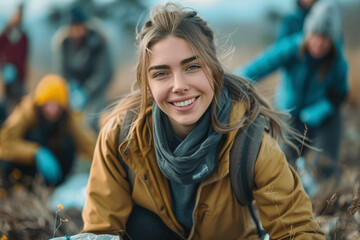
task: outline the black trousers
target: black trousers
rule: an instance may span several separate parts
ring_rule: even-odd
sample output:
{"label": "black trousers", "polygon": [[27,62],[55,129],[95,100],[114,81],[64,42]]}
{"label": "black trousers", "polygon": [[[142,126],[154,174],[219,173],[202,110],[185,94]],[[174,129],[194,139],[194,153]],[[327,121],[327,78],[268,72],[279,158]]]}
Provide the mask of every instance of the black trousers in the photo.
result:
{"label": "black trousers", "polygon": [[[333,174],[333,173],[336,168],[336,164],[338,161],[340,153],[340,148],[342,136],[342,118],[340,110],[336,110],[331,117],[325,120],[323,124],[318,127],[314,128],[307,128],[307,138],[311,140],[310,144],[320,150],[318,151],[312,151],[315,153],[313,159],[312,158],[313,165],[318,165],[321,158],[328,160],[329,166],[324,171],[325,176],[329,176]],[[286,156],[289,163],[293,166],[295,166],[295,161],[299,156],[295,150],[288,145],[284,144],[283,143],[282,148]],[[298,119],[294,118],[290,125],[302,134],[305,130],[305,125]],[[303,156],[306,151],[311,150],[306,147],[301,145],[302,144],[293,140],[293,143],[299,147],[299,149],[302,149],[301,155]]]}
{"label": "black trousers", "polygon": [[[165,225],[159,216],[149,210],[137,205],[134,205],[126,225],[126,231],[133,240],[174,240],[181,238],[174,232]],[[125,237],[126,240],[130,238]]]}

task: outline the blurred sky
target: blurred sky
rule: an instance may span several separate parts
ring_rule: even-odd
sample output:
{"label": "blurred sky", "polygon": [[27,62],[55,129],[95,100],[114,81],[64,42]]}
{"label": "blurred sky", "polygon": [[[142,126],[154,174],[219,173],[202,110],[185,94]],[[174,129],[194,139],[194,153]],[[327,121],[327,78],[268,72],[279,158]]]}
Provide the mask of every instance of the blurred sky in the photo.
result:
{"label": "blurred sky", "polygon": [[[276,8],[280,11],[288,11],[293,5],[295,1],[289,0],[178,0],[177,2],[187,7],[192,7],[199,11],[204,17],[213,19],[214,18],[231,18],[249,20],[262,14],[268,7],[272,7]],[[27,7],[26,12],[28,18],[36,18],[43,17],[43,15],[47,13],[51,6],[59,6],[71,4],[73,0],[25,0]],[[1,18],[6,18],[11,15],[15,6],[22,0],[0,0],[0,12]],[[144,0],[144,3],[148,6],[160,3],[165,3],[165,0]],[[114,0],[95,0],[99,4],[105,4]],[[359,0],[341,0],[342,3],[358,1]],[[219,14],[219,12],[223,13],[226,12],[226,14]]]}
{"label": "blurred sky", "polygon": [[[220,18],[218,17],[247,19],[258,16],[268,7],[275,7],[281,10],[286,11],[291,8],[293,1],[289,0],[178,0],[177,2],[187,7],[192,7],[199,11],[204,17],[211,18]],[[34,18],[42,17],[49,10],[51,6],[59,6],[71,4],[73,0],[26,0],[27,7],[26,11],[27,17]],[[12,1],[0,0],[0,14],[4,17],[10,16],[13,10],[20,0],[10,0]],[[144,0],[144,3],[148,6],[165,3],[165,0]],[[95,0],[99,5],[113,1],[111,0]],[[346,0],[350,2],[355,0]],[[218,13],[227,13],[223,15]]]}
{"label": "blurred sky", "polygon": [[[269,7],[277,8],[280,11],[289,11],[295,1],[291,0],[178,0],[174,2],[180,3],[184,6],[188,7],[192,7],[199,11],[204,17],[211,18],[224,18],[249,19],[259,16]],[[27,10],[28,17],[42,17],[48,10],[52,6],[58,6],[70,4],[74,1],[71,0],[26,0]],[[0,14],[2,18],[9,16],[15,7],[21,0],[0,0]],[[160,3],[161,4],[167,2],[166,0],[144,0],[143,2],[148,6]],[[102,4],[111,2],[114,0],[95,0],[98,4]],[[341,0],[342,5],[343,4],[354,2],[359,0]],[[219,14],[220,11],[222,13],[226,12],[226,14]]]}

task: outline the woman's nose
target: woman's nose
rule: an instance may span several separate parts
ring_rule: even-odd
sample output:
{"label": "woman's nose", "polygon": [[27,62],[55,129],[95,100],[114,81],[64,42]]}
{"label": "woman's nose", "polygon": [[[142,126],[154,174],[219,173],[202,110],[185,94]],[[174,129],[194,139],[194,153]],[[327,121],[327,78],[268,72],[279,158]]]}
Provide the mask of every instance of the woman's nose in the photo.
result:
{"label": "woman's nose", "polygon": [[186,77],[181,73],[174,73],[173,82],[173,92],[178,93],[187,92],[189,89],[190,88],[186,80]]}

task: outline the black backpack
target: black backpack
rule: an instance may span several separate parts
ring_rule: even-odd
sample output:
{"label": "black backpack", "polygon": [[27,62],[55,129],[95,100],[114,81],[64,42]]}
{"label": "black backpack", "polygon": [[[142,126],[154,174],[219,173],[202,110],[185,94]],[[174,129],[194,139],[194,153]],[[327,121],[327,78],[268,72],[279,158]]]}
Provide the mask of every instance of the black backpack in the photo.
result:
{"label": "black backpack", "polygon": [[[254,211],[252,204],[253,200],[252,190],[256,187],[254,176],[254,169],[266,124],[263,117],[258,116],[249,127],[240,129],[238,131],[232,148],[230,152],[230,164],[229,171],[232,189],[239,203],[243,206],[247,206],[251,216],[256,226],[257,232],[259,236],[259,239],[263,239],[266,233],[261,227]],[[128,134],[131,125],[134,117],[134,112],[130,110],[126,112],[122,122],[118,140],[118,146],[123,142]],[[118,157],[127,173],[127,177],[132,189],[134,183],[135,175],[123,160],[120,154],[118,152]]]}

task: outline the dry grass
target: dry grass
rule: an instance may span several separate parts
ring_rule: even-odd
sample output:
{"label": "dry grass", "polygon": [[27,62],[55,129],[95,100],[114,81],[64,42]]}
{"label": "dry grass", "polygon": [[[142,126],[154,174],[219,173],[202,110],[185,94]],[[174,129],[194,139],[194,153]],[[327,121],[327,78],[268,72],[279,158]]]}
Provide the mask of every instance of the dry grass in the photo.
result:
{"label": "dry grass", "polygon": [[[79,211],[72,209],[65,209],[62,211],[57,213],[51,210],[47,205],[47,201],[52,191],[52,188],[46,187],[40,178],[36,178],[31,185],[24,185],[23,183],[29,182],[29,179],[25,178],[19,183],[10,183],[12,187],[7,189],[5,198],[0,198],[0,238],[3,234],[9,238],[7,239],[17,240],[50,239],[55,231],[54,229],[59,226],[59,221],[69,219],[70,221],[62,224],[56,232],[56,236],[72,235],[78,233],[82,226],[81,216]],[[55,228],[55,218],[57,218],[57,223]]]}

